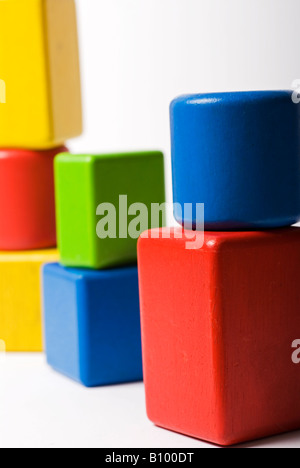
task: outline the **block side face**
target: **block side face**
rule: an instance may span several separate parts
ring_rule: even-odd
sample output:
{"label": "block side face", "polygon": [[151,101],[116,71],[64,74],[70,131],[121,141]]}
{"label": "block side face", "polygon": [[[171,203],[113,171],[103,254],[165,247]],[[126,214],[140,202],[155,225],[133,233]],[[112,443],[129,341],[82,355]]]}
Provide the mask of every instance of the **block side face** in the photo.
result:
{"label": "block side face", "polygon": [[77,31],[76,9],[74,0],[46,0],[44,3],[44,10],[46,30],[46,41],[51,104],[52,112],[52,122],[54,135],[56,141],[65,141],[66,139],[80,135],[82,131],[82,115],[80,73]]}
{"label": "block side face", "polygon": [[48,364],[58,371],[71,378],[78,381],[80,380],[79,357],[78,318],[78,309],[81,305],[78,296],[78,283],[72,276],[60,275],[57,271],[60,267],[57,265],[45,265],[43,272],[43,296],[44,310],[45,332],[45,340],[47,360]]}
{"label": "block side face", "polygon": [[88,161],[68,162],[64,161],[64,156],[58,156],[55,161],[55,187],[56,209],[57,228],[58,244],[62,263],[67,266],[82,267],[95,266],[96,218],[96,211],[93,200],[93,171],[92,166]]}
{"label": "block side face", "polygon": [[[160,204],[165,203],[164,166],[163,154],[158,152],[133,154],[115,156],[110,158],[100,158],[95,161],[94,188],[95,204],[96,208],[103,203],[109,203],[114,206],[116,215],[115,238],[97,238],[97,253],[99,265],[110,266],[136,262],[137,256],[137,239],[142,232],[151,227],[151,203]],[[156,220],[153,216],[153,227],[159,227],[165,224],[165,218]],[[98,216],[97,221],[98,232],[103,232],[103,216]],[[122,195],[122,201],[119,200]]]}
{"label": "block side face", "polygon": [[[178,203],[204,203],[206,228],[211,230],[272,228],[290,225],[298,221],[300,216],[300,157],[299,107],[294,105],[291,98],[291,93],[280,92],[252,99],[230,99],[218,96],[188,97],[174,103],[171,107],[171,122],[174,201]],[[186,221],[189,226],[196,222],[195,215]],[[182,222],[176,212],[177,221]]]}
{"label": "block side face", "polygon": [[52,139],[52,132],[49,108],[49,85],[47,73],[45,42],[43,23],[42,1],[38,0],[12,0],[2,0],[0,4],[0,60],[1,78],[6,84],[6,103],[0,106],[0,147],[24,147],[45,148]]}
{"label": "block side face", "polygon": [[300,328],[299,302],[300,298],[299,286],[300,228],[291,228],[266,235],[247,241],[224,243],[219,252],[219,275],[215,285],[221,289],[222,299],[222,328],[224,336],[224,384],[223,391],[224,419],[223,438],[227,443],[234,444],[300,428],[300,375],[298,367],[292,362],[292,345]]}
{"label": "block side face", "polygon": [[148,416],[157,425],[181,433],[206,440],[217,442],[222,424],[222,413],[218,399],[218,378],[220,357],[218,353],[218,337],[213,325],[218,322],[218,301],[213,299],[211,275],[215,265],[214,252],[204,249],[198,252],[185,250],[179,242],[172,239],[145,239],[141,238],[139,242],[139,271],[144,373]]}
{"label": "block side face", "polygon": [[108,273],[100,271],[96,274],[85,276],[83,284],[84,308],[79,309],[79,332],[81,352],[80,369],[80,376],[81,382],[90,387],[143,380],[142,363],[138,284],[137,267],[128,268],[112,270]]}
{"label": "block side face", "polygon": [[6,345],[6,350],[10,352],[27,352],[42,351],[42,332],[41,291],[40,268],[43,263],[57,258],[55,251],[49,253],[43,252],[36,257],[34,253],[18,254],[13,254],[0,252],[0,340],[4,341]]}
{"label": "block side face", "polygon": [[56,153],[66,149],[59,148],[48,151],[0,150],[0,211],[5,222],[1,227],[0,238],[0,250],[18,250],[50,248],[56,246],[56,235],[53,164]]}
{"label": "block side face", "polygon": [[[137,239],[140,233],[149,227],[151,218],[151,203],[163,204],[165,200],[164,175],[164,161],[162,153],[156,152],[143,153],[104,155],[69,155],[64,154],[57,157],[55,165],[57,218],[59,247],[61,252],[62,263],[67,266],[98,268],[114,267],[125,264],[136,263],[137,255],[136,251]],[[165,222],[164,217],[159,217],[156,225],[161,225]]]}

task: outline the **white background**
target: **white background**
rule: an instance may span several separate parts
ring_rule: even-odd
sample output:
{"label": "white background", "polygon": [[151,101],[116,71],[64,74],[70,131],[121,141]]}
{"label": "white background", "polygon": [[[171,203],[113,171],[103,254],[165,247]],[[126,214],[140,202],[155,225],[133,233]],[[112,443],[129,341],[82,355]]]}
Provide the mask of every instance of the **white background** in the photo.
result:
{"label": "white background", "polygon": [[[0,448],[66,448],[92,448],[96,447],[119,448],[216,448],[212,445],[173,433],[156,427],[147,420],[145,413],[144,392],[142,383],[91,389],[87,389],[55,372],[46,366],[43,355],[16,355],[10,354],[1,358],[0,365]],[[293,433],[249,443],[240,446],[237,448],[300,448],[300,431]]]}
{"label": "white background", "polygon": [[[68,145],[75,152],[93,152],[161,148],[166,154],[168,180],[170,183],[169,156],[169,129],[168,106],[172,98],[179,94],[193,92],[289,88],[294,80],[300,77],[300,4],[299,0],[77,0],[80,39],[85,125],[85,134]],[[156,428],[145,417],[143,384],[137,384],[88,390],[57,374],[47,367],[41,355],[6,355],[0,359],[0,447],[176,447],[181,448],[210,447],[210,445]],[[300,432],[248,444],[245,447],[300,447]]]}
{"label": "white background", "polygon": [[85,129],[84,136],[70,143],[70,148],[76,152],[100,152],[120,150],[161,149],[165,151],[169,200],[171,195],[169,135],[169,102],[178,95],[188,93],[266,89],[289,89],[295,79],[300,78],[300,0],[77,0],[80,38]]}

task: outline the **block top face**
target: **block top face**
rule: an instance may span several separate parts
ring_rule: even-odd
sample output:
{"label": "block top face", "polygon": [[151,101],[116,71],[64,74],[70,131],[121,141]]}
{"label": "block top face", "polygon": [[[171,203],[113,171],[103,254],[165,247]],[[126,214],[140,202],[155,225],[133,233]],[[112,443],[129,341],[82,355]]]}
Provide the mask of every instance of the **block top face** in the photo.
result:
{"label": "block top face", "polygon": [[8,263],[31,262],[37,262],[37,263],[41,262],[43,263],[48,262],[52,262],[57,261],[58,257],[58,251],[55,249],[47,249],[43,250],[22,251],[14,252],[0,251],[0,263]]}
{"label": "block top face", "polygon": [[57,164],[64,164],[62,163],[71,164],[69,163],[80,164],[84,163],[89,164],[94,164],[106,162],[112,162],[116,159],[119,163],[125,161],[126,163],[137,160],[139,161],[143,158],[145,160],[152,160],[156,157],[160,161],[163,157],[162,152],[158,151],[145,151],[141,152],[116,153],[98,154],[73,154],[66,152],[59,154],[56,159]]}
{"label": "block top face", "polygon": [[[187,255],[197,256],[207,252],[218,255],[224,251],[237,248],[241,248],[246,250],[252,247],[268,244],[269,246],[273,244],[277,247],[281,244],[290,244],[293,242],[300,243],[300,228],[296,227],[284,228],[260,231],[242,231],[238,232],[228,231],[204,231],[206,232],[184,230],[181,228],[163,228],[146,231],[139,237],[139,249],[146,245],[156,246],[162,249],[167,248],[174,250],[187,251]],[[186,248],[191,242],[195,244],[195,248]]]}
{"label": "block top face", "polygon": [[105,270],[98,270],[79,268],[72,268],[64,267],[58,263],[49,263],[44,265],[43,269],[45,274],[50,274],[54,276],[62,277],[68,279],[72,279],[75,281],[98,281],[102,279],[115,279],[119,278],[126,277],[131,274],[136,276],[137,270],[136,266],[130,266],[118,268],[109,269]]}
{"label": "block top face", "polygon": [[266,103],[275,101],[281,101],[292,100],[292,91],[288,90],[279,90],[281,91],[272,90],[270,91],[255,91],[235,92],[213,93],[209,93],[189,94],[180,96],[172,101],[171,105],[171,109],[180,105],[192,105],[196,106],[201,105],[213,105],[224,106],[243,105],[251,103]]}
{"label": "block top face", "polygon": [[5,84],[6,97],[5,104],[0,104],[0,147],[47,149],[61,145],[66,139],[79,135],[82,130],[81,100],[78,45],[77,34],[76,13],[74,0],[1,0],[0,5],[0,78]]}
{"label": "block top face", "polygon": [[[300,220],[300,106],[294,104],[291,91],[260,91],[252,92],[189,95],[180,97],[174,100],[170,106],[174,202],[182,206],[186,203],[205,203],[205,226],[207,230],[245,230],[284,227],[295,223]],[[186,228],[193,228],[198,221],[196,212],[191,216],[183,216],[179,207],[175,205],[175,217],[179,223],[186,222]]]}
{"label": "block top face", "polygon": [[[58,242],[62,264],[69,267],[99,268],[109,268],[132,263],[136,263],[136,249],[137,239],[141,232],[149,228],[152,222],[151,211],[152,204],[160,205],[165,202],[164,171],[164,161],[163,154],[159,152],[143,152],[107,155],[80,155],[62,154],[56,157],[55,166],[56,201]],[[164,216],[160,216],[154,227],[162,227],[165,222]]]}

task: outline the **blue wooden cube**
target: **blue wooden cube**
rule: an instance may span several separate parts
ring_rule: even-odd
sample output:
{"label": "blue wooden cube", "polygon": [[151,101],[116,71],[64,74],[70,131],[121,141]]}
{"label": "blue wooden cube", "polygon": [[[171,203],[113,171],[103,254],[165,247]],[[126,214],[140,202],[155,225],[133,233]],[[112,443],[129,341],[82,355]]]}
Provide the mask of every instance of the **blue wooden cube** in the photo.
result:
{"label": "blue wooden cube", "polygon": [[122,383],[143,380],[142,365],[138,281],[137,266],[100,271],[66,268],[58,264],[46,264],[43,269],[43,285],[46,351],[48,364],[56,370],[88,387]]}
{"label": "blue wooden cube", "polygon": [[[300,106],[293,103],[291,91],[252,92],[190,95],[177,98],[171,103],[171,128],[173,176],[173,185],[175,208],[175,217],[180,224],[185,223],[187,228],[194,228],[201,223],[201,209],[197,217],[196,203],[205,203],[205,229],[210,230],[254,230],[292,225],[300,220]],[[184,213],[183,206],[186,202],[193,204],[193,213]]]}

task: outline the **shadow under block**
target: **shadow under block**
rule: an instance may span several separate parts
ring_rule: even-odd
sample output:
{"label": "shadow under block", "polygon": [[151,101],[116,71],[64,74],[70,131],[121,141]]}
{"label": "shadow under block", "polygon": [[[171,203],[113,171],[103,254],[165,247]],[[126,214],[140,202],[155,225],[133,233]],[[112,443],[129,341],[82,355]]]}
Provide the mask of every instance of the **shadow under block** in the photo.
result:
{"label": "shadow under block", "polygon": [[131,267],[102,271],[71,269],[65,268],[57,264],[44,265],[43,279],[46,349],[48,364],[63,374],[89,387],[107,385],[142,380],[142,361],[137,267]]}
{"label": "shadow under block", "polygon": [[0,106],[0,147],[11,147],[45,149],[61,145],[69,138],[79,135],[82,130],[80,78],[77,34],[76,13],[74,0],[1,0],[0,5],[0,61],[1,79],[5,82],[6,90],[6,103]]}
{"label": "shadow under block", "polygon": [[[205,203],[205,226],[207,230],[248,230],[290,226],[300,220],[300,106],[292,103],[292,91],[253,92],[193,95],[180,97],[171,103],[171,129],[174,200],[175,204],[175,217],[180,224],[186,223],[185,227],[190,228],[203,220],[197,219],[195,203]],[[193,215],[182,216],[180,207],[185,203],[191,203],[195,206]]]}
{"label": "shadow under block", "polygon": [[56,231],[54,185],[54,157],[59,153],[67,150],[63,147],[52,150],[42,151],[20,150],[15,149],[7,150],[0,150],[0,211],[2,220],[0,224],[0,250],[31,250],[56,247]]}
{"label": "shadow under block", "polygon": [[[151,203],[162,204],[165,200],[164,173],[164,161],[163,154],[159,152],[104,155],[77,155],[63,154],[58,156],[55,161],[55,177],[57,230],[58,242],[62,265],[70,267],[87,267],[97,269],[118,266],[123,264],[136,263],[137,258],[136,247],[139,234],[150,227]],[[146,212],[139,217],[140,224],[136,222],[135,216],[127,215],[127,211],[131,205],[138,202],[145,204]],[[132,224],[138,228],[135,238],[128,236],[129,228]],[[154,227],[164,226],[164,216],[160,219]],[[120,201],[120,195],[127,196],[124,207]],[[99,211],[99,204],[104,208]],[[111,204],[108,207],[102,204]]]}
{"label": "shadow under block", "polygon": [[4,342],[6,351],[17,352],[37,352],[43,350],[42,339],[41,283],[41,265],[46,262],[57,261],[59,253],[55,250],[43,250],[45,251],[23,252],[16,253],[0,252],[0,340]]}
{"label": "shadow under block", "polygon": [[170,239],[148,239],[141,237],[139,243],[139,274],[144,370],[148,416],[152,422],[161,427],[221,445],[231,445],[300,428],[300,368],[292,362],[292,343],[300,334],[300,268],[300,228],[289,228],[280,230],[244,233],[206,232],[202,250],[185,250],[185,239]]}

